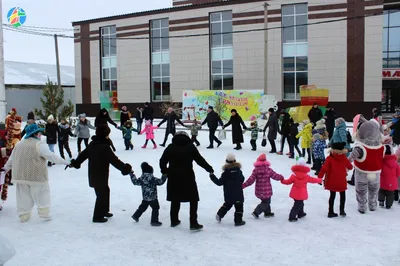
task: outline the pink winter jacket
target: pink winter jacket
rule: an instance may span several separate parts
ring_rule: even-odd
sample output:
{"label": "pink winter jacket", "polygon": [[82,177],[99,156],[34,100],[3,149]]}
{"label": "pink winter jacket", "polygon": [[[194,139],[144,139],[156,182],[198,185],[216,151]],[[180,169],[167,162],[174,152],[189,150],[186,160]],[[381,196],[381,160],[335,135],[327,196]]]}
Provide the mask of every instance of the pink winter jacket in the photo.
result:
{"label": "pink winter jacket", "polygon": [[251,175],[246,182],[242,185],[243,189],[251,185],[256,181],[255,190],[255,194],[258,199],[265,200],[270,198],[273,194],[271,183],[271,178],[278,181],[285,179],[282,175],[278,174],[270,168],[270,163],[267,161],[257,161],[254,165],[254,169]]}
{"label": "pink winter jacket", "polygon": [[144,129],[142,130],[140,134],[141,134],[145,133],[146,135],[146,140],[150,140],[154,139],[154,129],[157,129],[158,127],[159,126],[146,125]]}
{"label": "pink winter jacket", "polygon": [[397,190],[398,188],[398,178],[400,175],[400,167],[397,162],[397,156],[395,155],[386,155],[383,159],[383,164],[382,171],[380,177],[380,188],[385,190],[392,191]]}
{"label": "pink winter jacket", "polygon": [[318,178],[314,178],[308,175],[309,171],[310,173],[310,168],[309,168],[305,166],[298,165],[292,166],[292,170],[294,174],[290,176],[290,178],[286,180],[281,180],[281,183],[287,185],[293,184],[293,185],[290,192],[290,197],[295,200],[307,200],[308,196],[307,183],[322,183],[322,179]]}

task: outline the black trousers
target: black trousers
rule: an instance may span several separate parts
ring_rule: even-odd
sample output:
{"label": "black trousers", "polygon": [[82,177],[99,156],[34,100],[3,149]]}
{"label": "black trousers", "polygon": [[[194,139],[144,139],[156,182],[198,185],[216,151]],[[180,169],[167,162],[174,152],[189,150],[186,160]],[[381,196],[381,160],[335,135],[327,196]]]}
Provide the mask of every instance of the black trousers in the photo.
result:
{"label": "black trousers", "polygon": [[[149,140],[147,138],[144,145],[147,146]],[[156,144],[154,140],[155,139],[151,139],[151,143],[152,141],[153,145],[157,145]]]}
{"label": "black trousers", "polygon": [[[179,222],[179,213],[181,204],[182,203],[178,201],[175,201],[171,202],[170,216],[171,224],[173,224]],[[193,201],[191,202],[190,203],[190,224],[197,224],[197,220],[198,216],[197,215],[198,205],[198,201]]]}
{"label": "black trousers", "polygon": [[282,135],[281,142],[281,148],[280,152],[283,152],[285,143],[285,141],[286,139],[290,150],[291,143],[290,136],[284,135]]}
{"label": "black trousers", "polygon": [[136,120],[137,124],[137,131],[138,131],[137,133],[139,136],[142,129],[142,126],[143,120]]}
{"label": "black trousers", "polygon": [[103,219],[106,214],[109,213],[110,197],[110,190],[108,186],[104,186],[106,187],[98,187],[94,188],[96,195],[96,201],[93,216],[93,220],[96,220]]}
{"label": "black trousers", "polygon": [[277,151],[276,148],[275,139],[269,138],[268,139],[271,146],[271,152],[276,152]]}
{"label": "black trousers", "polygon": [[193,135],[192,134],[191,139],[192,143],[195,143],[198,147],[200,144],[201,143],[197,140],[197,136]]}
{"label": "black trousers", "polygon": [[217,129],[209,129],[209,135],[210,147],[213,147],[213,143],[214,141],[218,143],[218,144],[222,142],[215,136],[215,134]]}
{"label": "black trousers", "polygon": [[251,138],[250,143],[252,147],[252,150],[256,150],[257,148],[256,139],[252,139]]}
{"label": "black trousers", "polygon": [[294,204],[291,210],[289,215],[289,219],[292,220],[296,218],[298,217],[296,216],[303,216],[304,214],[304,201],[302,200],[294,200]]}
{"label": "black trousers", "polygon": [[87,148],[89,140],[88,138],[78,138],[77,142],[78,152],[79,154],[81,151],[81,145],[82,141],[84,141],[85,147],[86,148]]}
{"label": "black trousers", "polygon": [[175,128],[174,130],[168,130],[168,128],[165,132],[165,135],[164,140],[162,144],[163,145],[165,145],[168,139],[168,137],[171,133],[172,136],[174,136],[176,132]]}
{"label": "black trousers", "polygon": [[261,213],[270,214],[271,212],[271,208],[270,206],[271,202],[271,198],[263,200],[262,200],[260,204],[258,205],[257,206],[254,211],[257,215],[260,215]]}
{"label": "black trousers", "polygon": [[302,152],[302,157],[305,157],[306,153],[306,151],[307,149],[308,159],[307,161],[310,162],[312,161],[311,150],[310,148],[304,149],[303,147]]}
{"label": "black trousers", "polygon": [[324,162],[324,160],[322,159],[314,159],[316,173],[318,174],[321,169]]}
{"label": "black trousers", "polygon": [[390,191],[382,189],[380,189],[379,192],[378,197],[378,201],[381,202],[385,202],[385,206],[388,208],[389,208],[393,205],[394,199],[394,191]]}
{"label": "black trousers", "polygon": [[242,222],[243,216],[243,202],[237,202],[233,204],[231,203],[227,203],[225,202],[218,211],[217,214],[221,219],[224,218],[228,211],[234,206],[235,208],[234,221],[235,223],[239,223]]}
{"label": "black trousers", "polygon": [[114,152],[116,151],[116,149],[114,145],[113,146],[113,141],[110,139],[108,139],[111,147]]}
{"label": "black trousers", "polygon": [[148,201],[143,200],[141,204],[133,215],[135,218],[139,219],[144,212],[146,211],[149,206],[152,208],[151,221],[151,223],[159,222],[159,212],[160,206],[158,200]]}
{"label": "black trousers", "polygon": [[299,145],[295,143],[297,142],[293,139],[291,139],[290,142],[290,150],[291,156],[295,157],[293,156],[295,156],[294,150],[296,149],[296,152],[297,150],[299,156],[302,156],[302,153],[298,146]]}
{"label": "black trousers", "polygon": [[64,153],[64,149],[66,150],[70,158],[72,158],[72,154],[69,146],[69,141],[67,141],[59,140],[58,142],[60,155],[64,160],[65,158]]}
{"label": "black trousers", "polygon": [[127,151],[130,147],[131,148],[133,149],[133,144],[132,144],[130,139],[125,139],[124,137],[124,144]]}
{"label": "black trousers", "polygon": [[[330,191],[329,206],[329,213],[334,213],[334,205],[336,194],[336,192],[332,191]],[[345,191],[341,191],[343,192],[340,192],[340,212],[344,212],[345,207],[346,195]]]}

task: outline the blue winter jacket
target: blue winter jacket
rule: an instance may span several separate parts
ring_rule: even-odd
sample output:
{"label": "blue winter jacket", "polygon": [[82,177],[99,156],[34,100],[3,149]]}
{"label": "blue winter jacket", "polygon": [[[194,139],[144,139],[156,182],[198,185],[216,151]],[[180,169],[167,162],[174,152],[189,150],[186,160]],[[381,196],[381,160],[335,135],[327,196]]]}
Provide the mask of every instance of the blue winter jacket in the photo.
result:
{"label": "blue winter jacket", "polygon": [[142,192],[143,200],[146,201],[153,201],[158,199],[157,192],[157,186],[163,185],[166,181],[167,177],[166,175],[163,175],[161,179],[154,177],[153,174],[149,173],[143,173],[141,177],[137,179],[135,174],[131,173],[130,175],[132,183],[135,185],[141,186],[142,188]]}
{"label": "blue winter jacket", "polygon": [[327,148],[326,143],[326,141],[321,137],[320,139],[313,141],[312,149],[313,153],[315,159],[324,160],[325,160],[324,148],[325,149]]}
{"label": "blue winter jacket", "polygon": [[345,149],[350,150],[350,145],[347,141],[347,135],[346,124],[347,123],[343,122],[342,123],[335,127],[335,130],[333,134],[332,138],[329,143],[331,145],[334,143],[346,143],[345,148]]}

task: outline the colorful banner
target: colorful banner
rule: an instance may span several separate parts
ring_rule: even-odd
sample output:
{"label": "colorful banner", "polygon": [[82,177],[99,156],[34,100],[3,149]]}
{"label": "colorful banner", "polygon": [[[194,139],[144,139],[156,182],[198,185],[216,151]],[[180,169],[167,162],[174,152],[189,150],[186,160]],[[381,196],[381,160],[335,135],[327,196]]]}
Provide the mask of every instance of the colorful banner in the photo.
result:
{"label": "colorful banner", "polygon": [[255,121],[262,117],[267,113],[269,108],[277,109],[277,101],[273,95],[264,95],[263,90],[229,90],[225,91],[205,90],[192,90],[188,91],[183,91],[182,110],[182,115],[184,120],[204,120],[207,114],[207,110],[208,106],[213,106],[215,111],[220,114],[221,118],[226,121],[230,118],[232,109],[236,109],[244,121]]}
{"label": "colorful banner", "polygon": [[105,108],[109,113],[110,117],[114,120],[117,119],[117,115],[119,110],[118,105],[118,96],[117,91],[100,91],[99,94],[101,109]]}
{"label": "colorful banner", "polygon": [[320,106],[325,106],[328,104],[329,98],[329,90],[327,89],[318,88],[314,85],[304,85],[300,87],[301,106],[311,106],[315,103],[316,103]]}
{"label": "colorful banner", "polygon": [[[308,115],[308,114],[312,107],[312,105],[308,105],[310,106],[299,106],[288,108],[286,109],[295,122],[300,123],[304,121],[305,120],[309,120]],[[326,111],[326,108],[321,106],[319,106],[323,114],[324,115]]]}

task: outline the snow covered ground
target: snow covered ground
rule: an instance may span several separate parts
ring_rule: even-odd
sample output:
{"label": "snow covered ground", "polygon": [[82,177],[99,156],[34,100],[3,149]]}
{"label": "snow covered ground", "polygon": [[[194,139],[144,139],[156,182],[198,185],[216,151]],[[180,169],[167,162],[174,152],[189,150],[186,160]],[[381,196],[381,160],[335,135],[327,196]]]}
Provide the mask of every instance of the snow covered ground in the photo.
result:
{"label": "snow covered ground", "polygon": [[[55,166],[49,169],[52,198],[52,221],[42,222],[35,213],[30,222],[21,225],[16,214],[15,186],[9,188],[9,198],[0,214],[0,233],[13,242],[18,253],[6,266],[42,266],[71,265],[77,266],[158,265],[228,265],[379,265],[399,265],[400,207],[396,202],[391,210],[381,209],[361,215],[357,210],[354,187],[347,189],[346,218],[327,219],[329,193],[320,186],[309,184],[309,200],[304,203],[307,217],[295,223],[288,223],[288,215],[294,201],[288,197],[290,187],[273,181],[272,211],[276,214],[274,218],[255,220],[250,214],[259,202],[254,193],[254,187],[245,189],[245,226],[236,228],[233,222],[233,208],[219,225],[215,219],[216,212],[223,202],[223,190],[211,182],[207,173],[195,166],[200,196],[199,213],[199,222],[205,226],[203,231],[194,233],[189,231],[189,206],[183,203],[180,214],[182,224],[176,228],[169,228],[169,204],[166,200],[166,186],[159,187],[160,219],[164,224],[159,228],[150,227],[150,208],[142,217],[139,223],[135,223],[130,217],[141,202],[141,188],[132,185],[129,176],[123,176],[115,169],[110,170],[111,210],[115,215],[105,224],[93,224],[91,220],[95,197],[93,189],[89,188],[87,178],[87,163],[80,170],[70,169],[65,171],[63,166]],[[208,132],[202,131],[199,136],[202,146],[198,149],[219,175],[227,153],[233,152],[241,163],[246,179],[251,173],[253,163],[262,152],[269,152],[268,148],[261,148],[256,152],[250,151],[249,136],[245,138],[244,150],[233,151],[229,132],[228,138],[219,149],[205,150],[208,143]],[[134,135],[133,142],[136,148],[132,151],[125,151],[120,131],[113,129],[112,136],[120,160],[131,163],[136,173],[140,174],[140,165],[144,160],[152,164],[159,176],[158,162],[163,148],[141,150],[145,137]],[[282,156],[266,154],[274,170],[289,178],[294,161]],[[156,135],[157,144],[163,140],[164,130],[157,130]],[[70,145],[76,156],[76,140],[70,140]],[[337,196],[336,211],[339,204]]]}

